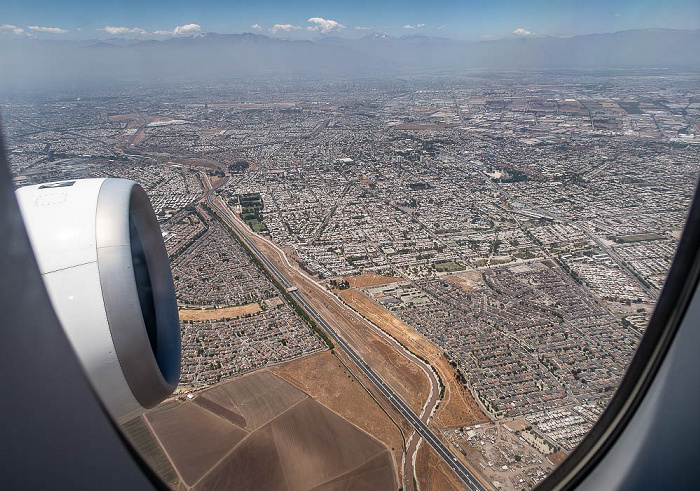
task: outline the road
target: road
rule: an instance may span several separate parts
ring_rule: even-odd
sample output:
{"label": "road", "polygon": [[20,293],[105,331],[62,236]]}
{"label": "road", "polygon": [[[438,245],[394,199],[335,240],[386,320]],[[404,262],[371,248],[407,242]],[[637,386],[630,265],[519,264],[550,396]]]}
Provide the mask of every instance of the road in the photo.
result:
{"label": "road", "polygon": [[[385,383],[363,359],[336,331],[306,299],[298,290],[289,293],[308,314],[348,356],[406,420],[410,423],[418,434],[435,449],[438,454],[470,489],[474,490],[485,491],[484,487],[462,462],[458,460],[446,446],[393,390],[389,385]],[[256,245],[225,212],[215,202],[213,198],[215,190],[227,183],[229,178],[227,177],[216,186],[207,191],[205,198],[208,204],[236,233],[246,245],[258,258],[281,285],[285,288],[290,288],[294,286],[279,270],[276,265],[260,252]]]}

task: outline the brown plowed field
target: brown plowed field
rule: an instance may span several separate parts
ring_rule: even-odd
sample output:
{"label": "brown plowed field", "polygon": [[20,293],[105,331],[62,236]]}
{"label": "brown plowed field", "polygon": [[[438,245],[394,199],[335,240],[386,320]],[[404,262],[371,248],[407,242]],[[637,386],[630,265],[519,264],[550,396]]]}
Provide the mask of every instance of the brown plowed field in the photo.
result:
{"label": "brown plowed field", "polygon": [[[217,404],[206,398],[208,391],[198,398],[210,402],[203,407],[189,401],[147,416],[160,442],[187,484],[198,490],[248,489],[253,490],[271,489],[310,490],[329,484],[325,489],[336,489],[343,484],[353,489],[394,489],[398,487],[391,452],[383,444],[266,369],[215,388]],[[250,433],[229,422],[219,404],[228,401],[229,406],[238,408],[251,420],[253,413],[259,413],[256,429]]]}
{"label": "brown plowed field", "polygon": [[401,463],[403,443],[401,433],[391,420],[333,354],[329,352],[322,352],[283,364],[270,369],[276,374],[311,396],[317,401],[381,441],[393,451],[395,462]]}
{"label": "brown plowed field", "polygon": [[251,303],[246,305],[216,309],[203,310],[201,309],[185,309],[179,310],[179,317],[181,321],[204,321],[209,320],[213,321],[225,319],[241,317],[248,314],[251,315],[261,311],[260,305],[257,303]]}
{"label": "brown plowed field", "polygon": [[354,289],[350,289],[339,292],[340,297],[349,305],[399,341],[412,352],[429,361],[438,373],[445,386],[445,396],[433,417],[442,427],[466,426],[488,420],[471,395],[456,379],[456,372],[444,356],[440,349],[423,336],[358,290]]}
{"label": "brown plowed field", "polygon": [[263,425],[284,411],[305,399],[308,395],[266,370],[262,370],[228,382],[206,391],[201,397],[210,399],[227,409],[242,416],[246,422],[246,429],[253,430]]}
{"label": "brown plowed field", "polygon": [[280,464],[271,427],[265,427],[255,432],[255,438],[246,439],[211,472],[202,479],[195,489],[200,490],[238,490],[242,491],[275,490],[281,490],[286,489],[284,472]]}
{"label": "brown plowed field", "polygon": [[[288,483],[292,489],[307,489],[356,470],[376,456],[382,454],[385,468],[391,471],[383,473],[390,479],[384,481],[385,486],[378,486],[378,489],[392,489],[394,482],[393,464],[388,450],[378,441],[364,433],[330,410],[308,398],[270,423],[272,427],[279,454],[288,479]],[[306,431],[297,431],[301,427]]]}
{"label": "brown plowed field", "polygon": [[368,480],[369,489],[395,489],[397,485],[393,473],[393,462],[387,449],[377,441],[363,433],[331,411],[317,403],[313,399],[307,398],[253,433],[218,466],[197,485],[197,489],[215,490],[222,489],[279,489],[302,490],[313,489],[330,481]]}
{"label": "brown plowed field", "polygon": [[205,397],[198,397],[193,400],[194,403],[232,423],[242,428],[246,427],[246,421],[241,415],[234,412]]}
{"label": "brown plowed field", "polygon": [[384,454],[379,454],[352,472],[343,475],[333,480],[313,488],[313,491],[346,491],[350,490],[391,489],[391,485],[385,473],[386,462]]}
{"label": "brown plowed field", "polygon": [[181,475],[187,484],[192,485],[209,469],[246,436],[247,432],[233,425],[229,424],[221,418],[198,406],[189,403],[185,403],[168,410],[148,414],[147,418],[158,438]]}

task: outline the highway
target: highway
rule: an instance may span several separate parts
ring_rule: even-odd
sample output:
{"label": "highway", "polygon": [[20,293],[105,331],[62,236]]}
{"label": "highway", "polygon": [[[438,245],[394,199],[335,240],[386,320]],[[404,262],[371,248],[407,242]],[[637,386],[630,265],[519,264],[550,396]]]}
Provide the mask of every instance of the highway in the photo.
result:
{"label": "highway", "polygon": [[[451,452],[420,419],[398,395],[376,373],[348,343],[338,335],[336,331],[314,307],[310,305],[299,290],[288,292],[308,314],[349,357],[377,388],[392,404],[397,410],[414,428],[416,432],[427,441],[469,488],[473,490],[485,491],[485,488],[472,474]],[[228,224],[265,266],[268,270],[284,288],[290,288],[294,286],[265,255],[261,253],[254,243],[227,214],[213,201],[213,195],[216,190],[228,182],[228,175],[221,183],[207,191],[205,198],[209,206],[218,213],[219,217]]]}

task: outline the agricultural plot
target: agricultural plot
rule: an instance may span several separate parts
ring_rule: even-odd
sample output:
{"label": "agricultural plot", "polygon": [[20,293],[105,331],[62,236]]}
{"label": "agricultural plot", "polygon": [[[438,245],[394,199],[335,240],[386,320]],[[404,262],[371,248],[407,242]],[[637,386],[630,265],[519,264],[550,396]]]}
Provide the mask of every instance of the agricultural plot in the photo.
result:
{"label": "agricultural plot", "polygon": [[209,390],[200,397],[213,400],[222,406],[245,418],[247,430],[255,430],[289,408],[302,401],[309,396],[267,371],[259,371],[224,384]]}
{"label": "agricultural plot", "polygon": [[351,483],[356,483],[365,489],[392,489],[396,487],[391,456],[384,446],[311,398],[307,398],[253,433],[198,485],[197,489],[208,490],[231,489],[288,489],[293,490],[316,489],[319,485],[325,489],[347,489]]}
{"label": "agricultural plot", "polygon": [[187,485],[196,490],[240,489],[244,490],[277,489],[300,490],[323,489],[397,489],[393,458],[389,449],[380,442],[280,378],[264,370],[207,390],[193,402],[189,401],[146,415],[157,437]]}
{"label": "agricultural plot", "polygon": [[192,485],[231,449],[246,436],[246,432],[208,411],[194,404],[184,403],[171,409],[147,415],[147,418],[171,459],[186,483]]}

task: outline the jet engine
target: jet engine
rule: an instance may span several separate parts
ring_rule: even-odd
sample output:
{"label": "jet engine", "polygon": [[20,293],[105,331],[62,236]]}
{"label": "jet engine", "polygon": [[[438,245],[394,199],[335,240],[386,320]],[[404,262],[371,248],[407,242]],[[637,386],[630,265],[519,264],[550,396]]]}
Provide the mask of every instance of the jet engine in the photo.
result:
{"label": "jet engine", "polygon": [[[124,421],[161,402],[176,389],[180,372],[180,329],[174,287],[167,255],[157,220],[145,191],[134,181],[108,178],[71,180],[24,187],[17,190],[16,194],[34,253],[53,307],[92,385],[111,414],[119,421]],[[42,335],[38,325],[37,336]]]}

